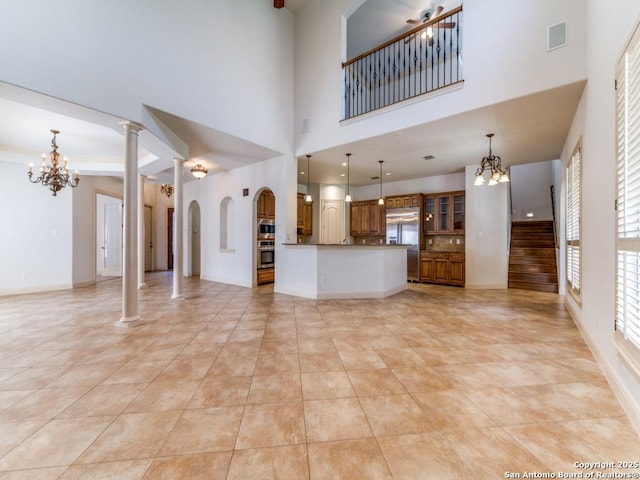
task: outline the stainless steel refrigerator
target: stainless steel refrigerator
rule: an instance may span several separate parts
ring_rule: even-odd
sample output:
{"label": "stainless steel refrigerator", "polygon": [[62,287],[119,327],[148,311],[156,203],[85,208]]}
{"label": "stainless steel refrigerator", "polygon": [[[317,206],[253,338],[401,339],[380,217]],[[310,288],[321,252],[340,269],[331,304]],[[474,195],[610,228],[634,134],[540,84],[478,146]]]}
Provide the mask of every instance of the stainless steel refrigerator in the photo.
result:
{"label": "stainless steel refrigerator", "polygon": [[419,212],[419,207],[411,208],[395,208],[386,210],[386,243],[407,245],[407,274],[408,280],[418,281],[420,272],[419,241],[419,223],[420,219]]}

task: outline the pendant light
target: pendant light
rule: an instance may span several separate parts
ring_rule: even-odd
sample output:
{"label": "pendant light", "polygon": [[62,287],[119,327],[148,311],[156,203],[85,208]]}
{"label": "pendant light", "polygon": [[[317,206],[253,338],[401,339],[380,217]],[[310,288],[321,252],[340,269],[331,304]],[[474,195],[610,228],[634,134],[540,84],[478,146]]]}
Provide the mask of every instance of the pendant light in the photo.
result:
{"label": "pendant light", "polygon": [[310,203],[312,202],[312,198],[310,192],[310,159],[311,155],[306,155],[307,159],[307,192],[305,198],[305,202]]}
{"label": "pendant light", "polygon": [[349,186],[350,178],[350,159],[351,153],[346,153],[347,159],[347,183],[345,201],[346,202],[348,203],[352,201],[352,199],[350,195],[350,184]]}
{"label": "pendant light", "polygon": [[380,188],[380,194],[379,196],[378,205],[384,205],[384,199],[382,195],[382,163],[384,162],[383,160],[379,160],[380,168],[379,180]]}

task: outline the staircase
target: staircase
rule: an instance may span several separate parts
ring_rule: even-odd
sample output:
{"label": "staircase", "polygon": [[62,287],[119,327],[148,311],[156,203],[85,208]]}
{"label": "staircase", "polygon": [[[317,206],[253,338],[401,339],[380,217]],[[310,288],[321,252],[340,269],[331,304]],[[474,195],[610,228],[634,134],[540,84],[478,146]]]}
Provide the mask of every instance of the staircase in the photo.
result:
{"label": "staircase", "polygon": [[508,280],[508,287],[522,289],[558,293],[558,288],[555,241],[552,221],[524,221],[524,222],[512,222]]}

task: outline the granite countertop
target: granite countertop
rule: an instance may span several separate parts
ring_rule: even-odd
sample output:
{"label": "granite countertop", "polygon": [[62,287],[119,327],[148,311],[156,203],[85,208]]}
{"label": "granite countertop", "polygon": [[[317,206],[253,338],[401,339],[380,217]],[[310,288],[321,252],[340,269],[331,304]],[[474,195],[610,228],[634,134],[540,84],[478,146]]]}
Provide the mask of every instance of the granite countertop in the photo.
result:
{"label": "granite countertop", "polygon": [[332,247],[407,247],[407,245],[395,244],[333,244],[311,243],[284,243],[281,245],[290,246],[309,246]]}

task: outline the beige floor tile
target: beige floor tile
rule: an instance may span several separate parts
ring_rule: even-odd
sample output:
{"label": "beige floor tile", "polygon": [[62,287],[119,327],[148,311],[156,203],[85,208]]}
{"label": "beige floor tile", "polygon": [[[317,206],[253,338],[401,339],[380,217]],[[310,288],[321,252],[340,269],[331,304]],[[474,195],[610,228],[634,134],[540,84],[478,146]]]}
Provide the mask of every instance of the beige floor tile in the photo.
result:
{"label": "beige floor tile", "polygon": [[289,373],[299,374],[300,370],[300,365],[297,353],[292,353],[284,354],[261,351],[258,357],[254,373],[254,375],[262,376]]}
{"label": "beige floor tile", "polygon": [[209,357],[189,357],[172,360],[160,374],[156,377],[155,381],[197,380],[202,380],[205,376],[213,363],[214,359]]}
{"label": "beige floor tile", "polygon": [[32,469],[8,472],[0,472],[0,479],[5,480],[58,480],[67,467],[52,467],[54,468]]}
{"label": "beige floor tile", "polygon": [[371,437],[373,434],[358,400],[354,398],[344,399],[316,400],[304,402],[304,413],[307,438],[307,442],[319,442]]}
{"label": "beige floor tile", "polygon": [[376,436],[400,435],[414,433],[421,433],[431,431],[435,428],[427,416],[410,395],[387,395],[376,397],[360,397],[360,402],[370,424]]}
{"label": "beige floor tile", "polygon": [[154,457],[157,453],[173,428],[180,414],[179,410],[170,412],[127,414],[121,414],[85,452],[76,462],[80,464],[140,459]]}
{"label": "beige floor tile", "polygon": [[387,368],[386,364],[375,351],[371,350],[357,351],[359,350],[345,350],[339,352],[340,358],[346,370],[366,370]]}
{"label": "beige floor tile", "polygon": [[101,383],[105,384],[142,383],[149,383],[153,381],[167,365],[168,361],[164,360],[160,361],[139,361],[132,360],[120,368]]}
{"label": "beige floor tile", "polygon": [[190,410],[184,411],[174,428],[166,440],[159,453],[160,456],[169,456],[229,450],[233,450],[243,413],[243,407],[236,406],[234,407],[222,407]]}
{"label": "beige floor tile", "polygon": [[148,459],[142,460],[115,462],[101,463],[82,465],[71,465],[58,480],[85,480],[89,479],[94,480],[142,480],[152,461]]}
{"label": "beige floor tile", "polygon": [[100,365],[83,365],[73,368],[46,386],[48,388],[56,388],[61,387],[86,385],[93,386],[97,385],[121,367],[123,365],[117,364],[102,364]]}
{"label": "beige floor tile", "polygon": [[[480,291],[411,283],[406,291],[386,299],[312,300],[273,293],[273,284],[251,289],[185,277],[185,302],[170,301],[172,272],[157,272],[145,275],[149,288],[140,290],[140,311],[146,323],[131,329],[116,329],[112,322],[121,315],[121,279],[67,291],[16,296],[0,300],[0,462],[10,462],[22,470],[0,471],[0,479],[141,478],[227,478],[259,478],[406,478],[503,478],[505,471],[558,470],[576,457],[607,459],[640,457],[640,442],[558,294],[513,290]],[[68,462],[54,467],[33,468],[34,451],[40,462]],[[95,423],[102,417],[115,418],[101,433]],[[47,307],[73,304],[69,309]],[[61,427],[86,424],[87,428]]]}
{"label": "beige floor tile", "polygon": [[305,400],[337,398],[355,397],[355,393],[350,382],[349,377],[343,370],[342,372],[325,372],[307,373],[301,374],[303,396]]}
{"label": "beige floor tile", "polygon": [[378,445],[374,439],[359,439],[355,440],[345,440],[341,441],[309,444],[309,463],[311,478],[315,480],[356,479],[376,480],[393,478]]}
{"label": "beige floor tile", "polygon": [[486,428],[480,429],[468,428],[448,431],[440,434],[441,441],[456,453],[469,468],[473,471],[477,478],[504,478],[504,472],[548,472],[548,467],[504,431],[500,428]]}
{"label": "beige floor tile", "polygon": [[[403,479],[412,480],[425,479],[450,480],[483,478],[473,469],[464,463],[462,459],[453,448],[442,440],[437,434],[428,433],[386,437],[377,439],[394,479],[399,480]],[[503,478],[500,475],[486,478]]]}
{"label": "beige floor tile", "polygon": [[252,381],[252,377],[209,377],[210,379],[203,380],[189,402],[188,408],[204,408],[239,405],[244,405],[247,401],[248,394]]}
{"label": "beige floor tile", "polygon": [[423,392],[431,392],[445,390],[452,388],[453,386],[446,378],[440,375],[430,367],[424,366],[420,367],[400,367],[392,368],[393,373],[406,390],[412,393]]}
{"label": "beige floor tile", "polygon": [[276,402],[297,402],[302,401],[302,393],[299,373],[284,373],[280,374],[263,376],[254,375],[247,400],[247,404],[277,403]]}
{"label": "beige floor tile", "polygon": [[44,420],[53,418],[84,395],[91,387],[87,386],[80,386],[78,387],[56,388],[44,389],[36,391],[25,397],[19,402],[14,403],[10,406],[0,411],[0,422],[8,422],[18,420]]}
{"label": "beige floor tile", "polygon": [[161,457],[155,459],[144,478],[150,480],[175,480],[179,479],[200,480],[225,480],[231,456],[231,451],[227,452],[221,452],[192,455],[185,455],[173,457]]}
{"label": "beige floor tile", "polygon": [[337,352],[324,352],[320,353],[299,353],[299,359],[300,371],[303,373],[326,372],[331,371],[343,371],[344,368]]}
{"label": "beige floor tile", "polygon": [[43,426],[47,422],[44,420],[38,420],[36,421],[13,422],[7,423],[0,423],[0,458],[32,434]]}
{"label": "beige floor tile", "polygon": [[246,406],[235,447],[237,449],[257,448],[275,446],[294,445],[306,442],[303,408],[301,402],[285,403]]}
{"label": "beige floor tile", "polygon": [[199,385],[200,381],[190,381],[155,381],[147,386],[134,401],[130,403],[126,410],[127,413],[157,412],[182,409],[186,408]]}
{"label": "beige floor tile", "polygon": [[72,464],[85,450],[113,421],[113,417],[90,417],[53,420],[29,437],[0,460],[0,471],[61,466]]}
{"label": "beige floor tile", "polygon": [[60,417],[75,417],[109,415],[117,415],[123,412],[133,400],[137,398],[147,386],[149,384],[115,384],[113,385],[100,385],[95,387],[57,416]]}
{"label": "beige floor tile", "polygon": [[435,429],[442,430],[479,427],[492,427],[498,425],[494,421],[472,402],[461,392],[457,390],[446,390],[429,393],[416,393],[412,396],[416,402],[422,409]]}
{"label": "beige floor tile", "polygon": [[353,387],[359,397],[366,396],[377,396],[408,393],[402,384],[394,374],[391,369],[377,369],[375,370],[353,370],[348,372],[349,377]]}
{"label": "beige floor tile", "polygon": [[256,449],[238,450],[234,452],[229,469],[227,480],[244,480],[254,478],[264,480],[295,479],[300,480],[309,479],[309,471],[306,445],[293,445],[291,446],[275,447]]}

